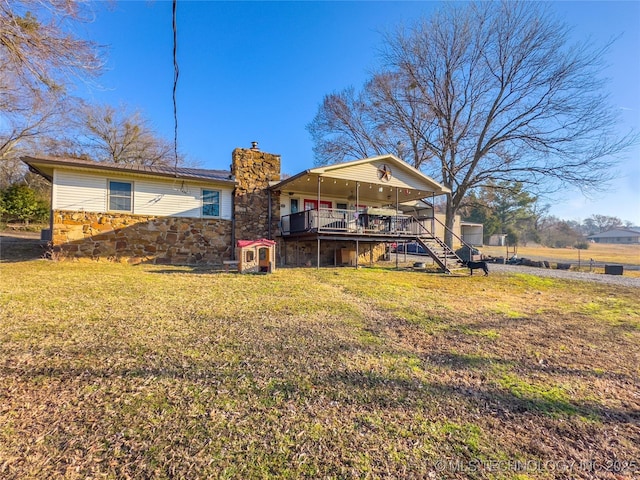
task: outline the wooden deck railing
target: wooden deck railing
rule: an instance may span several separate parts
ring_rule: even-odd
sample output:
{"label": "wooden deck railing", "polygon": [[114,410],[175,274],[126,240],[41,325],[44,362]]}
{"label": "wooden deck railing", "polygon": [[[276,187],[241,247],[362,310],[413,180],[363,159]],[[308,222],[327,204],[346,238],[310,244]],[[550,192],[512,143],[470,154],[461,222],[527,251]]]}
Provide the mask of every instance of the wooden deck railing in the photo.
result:
{"label": "wooden deck railing", "polygon": [[281,232],[283,236],[306,233],[331,233],[369,236],[376,235],[407,237],[415,237],[430,231],[431,220],[425,221],[428,225],[424,225],[413,216],[393,212],[382,209],[370,209],[371,213],[352,210],[321,208],[287,215],[281,218]]}

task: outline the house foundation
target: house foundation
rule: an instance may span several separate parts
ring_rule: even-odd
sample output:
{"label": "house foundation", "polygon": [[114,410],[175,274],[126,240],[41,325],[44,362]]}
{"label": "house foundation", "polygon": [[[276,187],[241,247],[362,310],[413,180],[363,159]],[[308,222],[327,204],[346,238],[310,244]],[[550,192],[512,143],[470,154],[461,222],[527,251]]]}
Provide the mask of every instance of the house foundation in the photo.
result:
{"label": "house foundation", "polygon": [[[304,266],[346,266],[367,265],[383,260],[386,253],[386,243],[380,242],[358,242],[350,240],[320,240],[319,244],[320,248],[318,256],[318,239],[308,240],[299,240],[293,239],[285,240],[281,238],[279,242],[279,265],[291,267]],[[321,263],[318,265],[318,257]]]}
{"label": "house foundation", "polygon": [[144,263],[183,265],[222,265],[223,260],[232,258],[231,228],[232,222],[228,220],[175,217],[160,217],[113,213],[96,213],[58,210],[52,212],[52,257],[60,259],[87,258],[97,260],[126,261],[130,263]]}

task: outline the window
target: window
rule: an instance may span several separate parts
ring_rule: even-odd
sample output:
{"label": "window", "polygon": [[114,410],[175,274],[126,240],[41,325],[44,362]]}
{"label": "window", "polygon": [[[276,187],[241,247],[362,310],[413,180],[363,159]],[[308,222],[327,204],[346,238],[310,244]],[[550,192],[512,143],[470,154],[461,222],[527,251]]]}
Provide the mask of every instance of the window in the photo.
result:
{"label": "window", "polygon": [[[307,210],[317,210],[318,208],[318,200],[306,199],[304,201],[304,209]],[[325,201],[321,200],[320,203],[320,208],[332,208],[332,202],[330,201]]]}
{"label": "window", "polygon": [[290,199],[290,210],[292,214],[295,213],[297,213],[299,210],[298,199]]}
{"label": "window", "polygon": [[252,250],[248,250],[246,251],[245,252],[245,263],[250,263],[254,261],[254,251]]}
{"label": "window", "polygon": [[109,210],[132,212],[132,182],[109,181],[108,200]]}
{"label": "window", "polygon": [[203,216],[208,217],[220,217],[220,192],[215,190],[202,190],[202,212]]}

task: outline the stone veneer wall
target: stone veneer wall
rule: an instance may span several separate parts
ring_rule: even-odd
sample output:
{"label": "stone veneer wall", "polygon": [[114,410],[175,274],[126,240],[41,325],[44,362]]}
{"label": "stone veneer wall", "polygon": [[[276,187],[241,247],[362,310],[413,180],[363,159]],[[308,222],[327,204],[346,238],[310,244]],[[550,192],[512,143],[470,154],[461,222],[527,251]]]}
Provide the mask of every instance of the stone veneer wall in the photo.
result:
{"label": "stone veneer wall", "polygon": [[[317,258],[317,240],[303,241],[298,241],[291,239],[287,241],[280,239],[280,250],[279,261],[282,265],[291,266],[316,266]],[[320,266],[333,266],[336,258],[340,249],[350,249],[355,251],[356,246],[354,241],[331,241],[323,240],[320,245]],[[384,259],[386,251],[386,247],[385,243],[380,243],[360,242],[359,246],[358,265],[367,265]]]}
{"label": "stone veneer wall", "polygon": [[268,217],[269,209],[269,194],[268,189],[269,181],[280,181],[280,156],[263,152],[256,149],[248,149],[236,148],[232,154],[231,172],[237,183],[234,195],[235,240],[256,240],[260,238],[273,238],[278,232],[277,227],[280,220],[280,201],[279,194],[272,192],[271,197],[272,220],[270,226]]}
{"label": "stone veneer wall", "polygon": [[124,214],[115,214],[63,211],[53,211],[52,252],[53,258],[78,258],[105,259],[118,261],[126,260],[132,263],[148,262],[159,264],[175,264],[222,265],[223,259],[230,259],[232,255],[231,235],[232,225],[231,220],[147,216]]}

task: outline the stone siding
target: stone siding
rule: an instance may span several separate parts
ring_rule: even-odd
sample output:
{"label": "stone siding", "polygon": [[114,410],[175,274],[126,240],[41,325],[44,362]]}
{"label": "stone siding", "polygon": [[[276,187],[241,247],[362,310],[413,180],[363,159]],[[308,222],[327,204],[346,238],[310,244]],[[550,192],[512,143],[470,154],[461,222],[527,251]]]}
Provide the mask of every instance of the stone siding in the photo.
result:
{"label": "stone siding", "polygon": [[[291,239],[286,241],[280,238],[278,248],[279,264],[292,267],[299,266],[316,266],[317,260],[317,240],[296,241]],[[356,246],[355,241],[331,241],[325,240],[320,242],[320,266],[348,265],[349,263],[341,258],[341,250],[351,250],[355,252]],[[386,243],[359,242],[358,265],[368,265],[383,260],[386,252]]]}
{"label": "stone siding", "polygon": [[231,235],[232,225],[231,220],[147,216],[124,214],[77,212],[70,211],[53,211],[52,254],[53,258],[80,258],[103,259],[135,263],[146,262],[159,264],[194,265],[222,265],[222,261],[232,257]]}
{"label": "stone siding", "polygon": [[280,217],[280,201],[279,194],[271,192],[271,224],[269,224],[269,181],[280,181],[280,156],[263,152],[256,149],[246,149],[236,148],[232,154],[231,172],[237,183],[234,195],[235,240],[256,240],[262,238],[272,238],[278,233],[277,228]]}

